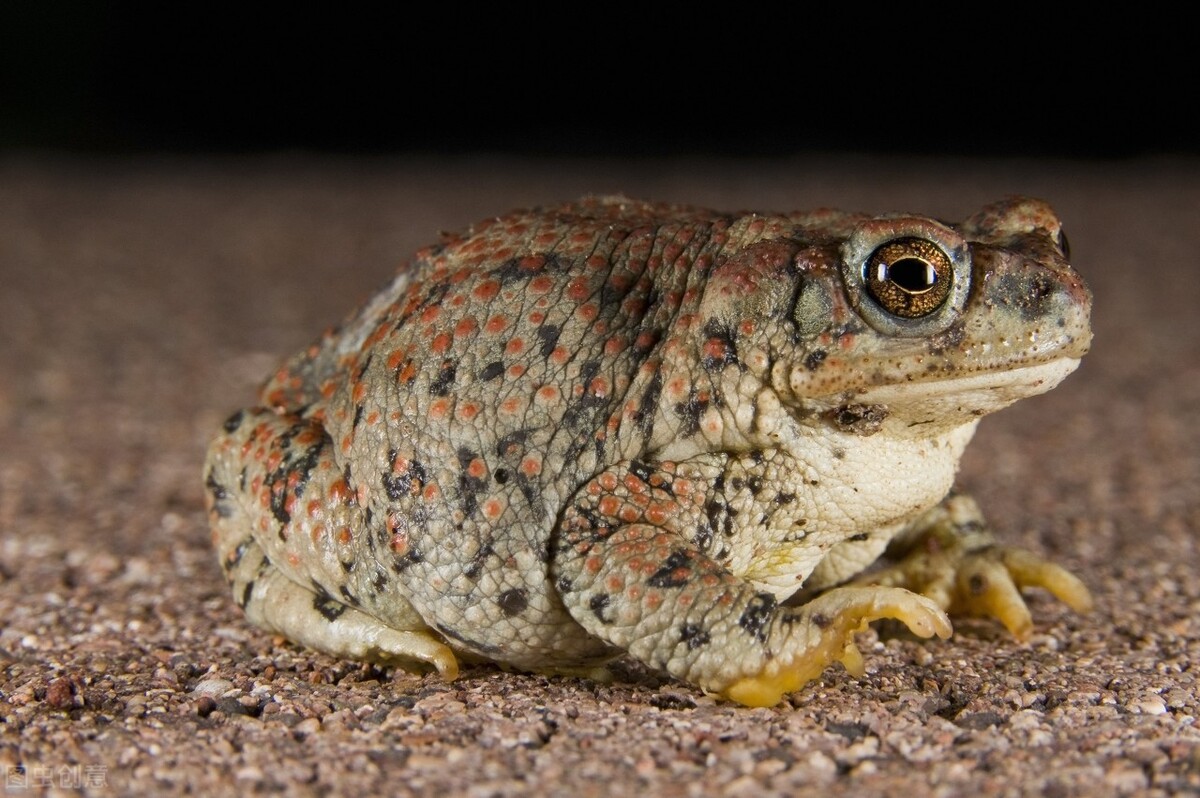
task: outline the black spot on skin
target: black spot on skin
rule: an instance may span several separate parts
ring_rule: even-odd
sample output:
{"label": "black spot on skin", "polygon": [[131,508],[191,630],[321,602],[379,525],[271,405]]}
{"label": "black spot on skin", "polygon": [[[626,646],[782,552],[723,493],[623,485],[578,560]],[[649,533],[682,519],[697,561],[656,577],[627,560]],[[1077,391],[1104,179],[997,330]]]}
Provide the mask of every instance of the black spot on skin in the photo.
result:
{"label": "black spot on skin", "polygon": [[869,534],[864,532],[865,533],[858,533],[847,538],[848,541],[855,542],[859,542],[867,540],[869,538]]}
{"label": "black spot on skin", "polygon": [[458,484],[459,498],[465,516],[470,517],[478,507],[478,494],[486,489],[485,481],[481,478],[472,476],[468,473],[468,465],[479,455],[464,447],[458,450],[457,455],[459,470]]}
{"label": "black spot on skin", "polygon": [[255,580],[249,580],[244,587],[241,595],[237,602],[240,608],[245,609],[248,605],[252,597],[253,590],[255,585]]}
{"label": "black spot on skin", "polygon": [[971,595],[976,596],[982,595],[988,589],[988,580],[982,574],[972,574],[968,581],[968,589]]}
{"label": "black spot on skin", "polygon": [[812,371],[817,370],[827,357],[828,353],[824,350],[819,349],[811,352],[804,358],[804,365],[807,370]]}
{"label": "black spot on skin", "polygon": [[480,381],[489,381],[499,377],[505,372],[505,367],[503,363],[498,360],[487,365],[479,372],[478,377]]}
{"label": "black spot on skin", "polygon": [[423,561],[423,557],[420,551],[414,546],[410,546],[407,552],[400,556],[396,557],[392,565],[393,571],[398,574],[402,573],[414,564],[419,563]]}
{"label": "black spot on skin", "polygon": [[702,400],[698,398],[697,390],[693,387],[690,392],[688,400],[676,404],[673,409],[682,422],[680,432],[680,437],[692,437],[699,431],[701,417],[711,404],[710,400]]}
{"label": "black spot on skin", "polygon": [[225,420],[223,427],[227,433],[233,433],[239,428],[245,416],[244,411],[240,410]]}
{"label": "black spot on skin", "polygon": [[689,651],[695,650],[709,643],[711,639],[710,635],[699,625],[687,623],[680,628],[680,639],[686,646]]}
{"label": "black spot on skin", "polygon": [[635,460],[630,462],[629,470],[643,483],[649,484],[653,471],[647,464]]}
{"label": "black spot on skin", "polygon": [[347,606],[341,602],[336,600],[324,593],[320,593],[314,596],[313,608],[319,612],[327,621],[332,622],[338,619],[346,611]]}
{"label": "black spot on skin", "polygon": [[497,483],[502,485],[507,483],[509,478],[509,473],[506,469],[500,468],[495,471],[493,475],[494,478]]}
{"label": "black spot on skin", "polygon": [[238,566],[246,553],[254,543],[253,538],[248,537],[239,542],[239,543],[228,558],[222,557],[221,562],[223,569],[227,572],[232,570]]}
{"label": "black spot on skin", "polygon": [[753,597],[743,612],[738,621],[739,626],[748,634],[760,643],[764,642],[768,631],[767,626],[773,616],[777,606],[777,601],[774,596],[768,593],[759,593]]}
{"label": "black spot on skin", "polygon": [[656,370],[641,397],[633,417],[635,423],[644,438],[651,437],[655,418],[663,384],[661,372]]}
{"label": "black spot on skin", "polygon": [[598,620],[602,623],[607,624],[611,623],[611,619],[605,618],[602,614],[611,601],[611,597],[606,594],[597,594],[592,596],[589,602],[589,608]]}
{"label": "black spot on skin", "polygon": [[389,580],[386,573],[380,570],[371,584],[377,594],[383,593],[389,582]]}
{"label": "black spot on skin", "polygon": [[757,497],[763,487],[763,480],[757,476],[752,476],[747,479],[746,483],[752,495]]}
{"label": "black spot on skin", "polygon": [[542,325],[537,329],[536,334],[540,342],[539,352],[543,358],[548,358],[553,352],[557,345],[561,332],[561,328],[553,325]]}
{"label": "black spot on skin", "polygon": [[793,503],[796,499],[796,495],[792,493],[785,493],[780,493],[775,496],[774,500],[777,504],[786,505]]}
{"label": "black spot on skin", "polygon": [[473,557],[467,567],[464,571],[464,575],[470,579],[474,580],[478,578],[488,558],[494,554],[494,547],[490,542],[483,544]]}
{"label": "black spot on skin", "polygon": [[671,553],[663,564],[647,581],[648,586],[656,588],[678,588],[686,586],[691,581],[693,559],[686,551],[675,550]]}
{"label": "black spot on skin", "polygon": [[[428,475],[426,470],[420,462],[415,460],[409,462],[407,469],[399,473],[394,473],[396,460],[398,456],[397,451],[393,449],[388,452],[389,470],[381,475],[381,483],[390,500],[397,501],[409,494],[413,487],[414,483],[419,487],[428,482]],[[348,473],[345,478],[348,485],[350,484]]]}
{"label": "black spot on skin", "polygon": [[573,591],[574,588],[572,580],[568,577],[564,576],[560,576],[555,583],[556,590],[560,596],[564,595]]}
{"label": "black spot on skin", "polygon": [[444,360],[437,375],[430,385],[429,392],[431,396],[444,396],[448,395],[455,381],[457,372],[457,366],[455,362],[451,360]]}
{"label": "black spot on skin", "polygon": [[227,498],[228,494],[225,488],[216,481],[213,471],[210,469],[206,478],[205,484],[213,498],[215,502],[220,502]]}
{"label": "black spot on skin", "polygon": [[498,598],[498,604],[507,617],[512,617],[523,613],[528,606],[528,598],[526,592],[521,589],[514,588],[504,591]]}
{"label": "black spot on skin", "polygon": [[831,617],[819,612],[813,614],[810,618],[811,623],[821,629],[828,628],[831,622]]}
{"label": "black spot on skin", "polygon": [[[290,447],[292,440],[305,426],[299,424],[280,437],[278,445],[285,459],[279,466],[264,477],[264,484],[270,491],[270,508],[274,517],[281,525],[279,532],[281,539],[286,539],[285,528],[292,518],[286,508],[290,495],[298,499],[302,496],[324,446],[324,440],[309,447],[297,458]],[[289,480],[294,474],[297,478],[289,491]]]}
{"label": "black spot on skin", "polygon": [[360,422],[364,414],[365,406],[359,403],[356,407],[355,414],[352,423],[352,429],[356,429]]}
{"label": "black spot on skin", "polygon": [[705,521],[698,526],[692,540],[693,544],[702,552],[708,552],[712,545],[715,538],[715,533],[713,528],[709,522]]}

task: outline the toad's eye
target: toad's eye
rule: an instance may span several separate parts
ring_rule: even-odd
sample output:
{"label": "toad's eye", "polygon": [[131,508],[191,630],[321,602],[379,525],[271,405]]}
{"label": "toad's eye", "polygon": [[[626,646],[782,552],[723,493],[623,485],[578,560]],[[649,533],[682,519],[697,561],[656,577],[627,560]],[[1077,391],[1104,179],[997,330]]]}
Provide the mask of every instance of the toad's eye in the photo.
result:
{"label": "toad's eye", "polygon": [[1064,231],[1060,228],[1057,235],[1057,243],[1059,251],[1060,251],[1065,259],[1070,260],[1070,246],[1069,241]]}
{"label": "toad's eye", "polygon": [[876,249],[864,265],[863,281],[871,297],[887,312],[904,319],[915,319],[925,317],[938,310],[946,301],[950,293],[953,280],[953,266],[949,258],[941,248],[932,242],[921,238],[907,237],[893,240]]}

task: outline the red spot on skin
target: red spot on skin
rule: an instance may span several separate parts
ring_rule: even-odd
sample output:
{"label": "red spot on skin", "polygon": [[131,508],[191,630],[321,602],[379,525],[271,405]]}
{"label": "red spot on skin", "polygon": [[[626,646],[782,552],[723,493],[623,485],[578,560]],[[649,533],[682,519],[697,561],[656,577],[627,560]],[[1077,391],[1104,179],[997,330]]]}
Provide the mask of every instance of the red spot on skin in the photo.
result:
{"label": "red spot on skin", "polygon": [[566,291],[566,296],[570,299],[576,302],[581,302],[587,298],[591,292],[589,283],[587,279],[583,277],[576,277],[569,282]]}
{"label": "red spot on skin", "polygon": [[437,335],[430,344],[430,350],[437,354],[443,354],[449,350],[452,344],[452,337],[447,333],[444,332]]}
{"label": "red spot on skin", "polygon": [[649,591],[646,595],[643,603],[648,610],[653,611],[659,608],[662,603],[662,595],[657,591]]}
{"label": "red spot on skin", "polygon": [[632,494],[636,494],[644,492],[646,485],[638,477],[632,474],[627,474],[623,480],[626,489]]}
{"label": "red spot on skin", "polygon": [[525,373],[527,369],[523,364],[514,364],[507,369],[507,374],[510,379],[516,379],[522,377]]}
{"label": "red spot on skin", "polygon": [[486,517],[492,520],[500,518],[503,512],[503,503],[497,499],[492,498],[485,501],[482,506],[483,512]]}
{"label": "red spot on skin", "polygon": [[361,381],[354,384],[352,391],[352,400],[355,404],[362,402],[366,395],[367,391],[367,386],[365,382]]}
{"label": "red spot on skin", "polygon": [[593,574],[599,573],[603,565],[603,559],[597,556],[591,556],[586,559],[584,563],[585,570]]}
{"label": "red spot on skin", "polygon": [[458,406],[457,414],[460,419],[467,421],[474,419],[479,414],[481,407],[476,403],[470,402],[466,402]]}
{"label": "red spot on skin", "polygon": [[512,338],[505,347],[505,354],[512,356],[518,355],[524,351],[525,347],[525,342],[520,338]]}
{"label": "red spot on skin", "polygon": [[610,495],[602,497],[597,507],[603,515],[610,517],[615,516],[621,507],[621,502],[615,497]]}
{"label": "red spot on skin", "polygon": [[[545,265],[546,261],[544,256],[540,255],[530,255],[522,258],[519,262],[519,267],[523,270],[532,272],[541,270]],[[522,229],[520,232],[524,232]]]}
{"label": "red spot on skin", "polygon": [[568,362],[570,358],[570,354],[566,348],[560,346],[555,348],[552,352],[549,359],[554,363],[558,365],[562,365]]}
{"label": "red spot on skin", "polygon": [[404,361],[406,354],[405,350],[398,349],[393,351],[392,351],[387,360],[386,363],[388,369],[394,371],[399,368],[400,364]]}
{"label": "red spot on skin", "polygon": [[429,484],[424,489],[422,493],[423,499],[426,501],[432,501],[436,499],[440,492],[436,484]]}
{"label": "red spot on skin", "polygon": [[599,484],[605,491],[610,492],[614,491],[617,487],[618,483],[616,475],[611,472],[605,472],[599,476],[598,481]]}
{"label": "red spot on skin", "polygon": [[351,495],[349,488],[344,479],[338,479],[330,485],[328,493],[331,503],[338,504],[347,504]]}
{"label": "red spot on skin", "polygon": [[456,294],[446,300],[443,300],[444,305],[447,301],[453,308],[460,308],[466,303],[466,297],[461,294]]}
{"label": "red spot on skin", "polygon": [[544,386],[538,390],[537,397],[543,401],[549,403],[557,402],[561,397],[561,395],[558,388],[554,386]]}
{"label": "red spot on skin", "polygon": [[538,311],[534,311],[527,315],[527,318],[530,324],[539,325],[545,320],[545,313]]}
{"label": "red spot on skin", "polygon": [[653,333],[647,332],[641,332],[635,340],[636,347],[642,350],[646,350],[652,347],[658,339]]}
{"label": "red spot on skin", "polygon": [[584,320],[589,322],[595,319],[598,315],[599,310],[597,304],[589,302],[580,306],[577,311],[577,315]]}
{"label": "red spot on skin", "polygon": [[374,426],[379,423],[380,417],[378,412],[372,411],[367,415],[366,420],[366,424],[369,426]]}
{"label": "red spot on skin", "polygon": [[646,519],[651,525],[662,527],[672,515],[677,512],[679,508],[675,505],[658,503],[650,505],[645,512]]}
{"label": "red spot on skin", "polygon": [[300,561],[298,554],[296,552],[288,551],[286,558],[289,563],[292,567],[299,567]]}
{"label": "red spot on skin", "polygon": [[520,469],[523,474],[528,477],[534,477],[541,473],[542,469],[542,462],[540,457],[530,455],[521,460]]}
{"label": "red spot on skin", "polygon": [[405,364],[403,369],[398,373],[397,378],[398,383],[405,384],[411,383],[415,379],[417,372],[415,364],[411,361],[410,361]]}
{"label": "red spot on skin", "polygon": [[516,397],[507,399],[500,404],[500,409],[503,414],[510,415],[516,415],[520,413],[524,406],[524,402]]}
{"label": "red spot on skin", "polygon": [[442,397],[435,400],[431,403],[429,413],[431,418],[439,420],[443,420],[448,417],[451,405],[449,398]]}
{"label": "red spot on skin", "polygon": [[455,337],[461,338],[469,336],[477,330],[478,325],[474,318],[468,317],[459,321],[455,327],[454,333]]}
{"label": "red spot on skin", "polygon": [[340,545],[348,545],[352,539],[352,533],[348,527],[342,527],[337,534],[337,540]]}
{"label": "red spot on skin", "polygon": [[490,318],[485,325],[485,331],[491,334],[499,333],[505,330],[508,325],[508,319],[502,315],[497,315]]}
{"label": "red spot on skin", "polygon": [[640,512],[635,506],[627,505],[622,508],[618,514],[619,519],[627,523],[634,523],[640,519]]}
{"label": "red spot on skin", "polygon": [[627,350],[628,346],[628,340],[621,336],[615,336],[610,338],[605,342],[604,353],[609,356],[615,356],[620,354]]}
{"label": "red spot on skin", "polygon": [[738,327],[739,335],[745,336],[752,334],[755,330],[755,323],[751,320],[743,320]]}
{"label": "red spot on skin", "polygon": [[439,317],[441,310],[439,306],[435,305],[426,308],[421,314],[419,318],[421,322],[428,324],[434,322]]}
{"label": "red spot on skin", "polygon": [[716,338],[709,338],[704,345],[702,353],[705,359],[712,360],[725,360],[730,351],[724,341]]}
{"label": "red spot on skin", "polygon": [[619,574],[614,573],[607,577],[605,584],[606,589],[611,593],[618,593],[625,589],[625,583]]}
{"label": "red spot on skin", "polygon": [[483,460],[479,458],[474,458],[468,465],[467,470],[467,474],[472,477],[477,479],[481,479],[485,477],[487,473],[487,467]]}
{"label": "red spot on skin", "polygon": [[[497,280],[489,279],[479,284],[472,292],[473,296],[479,301],[488,302],[492,300],[499,294],[501,286]],[[499,251],[495,255],[498,260],[504,260]]]}
{"label": "red spot on skin", "polygon": [[531,292],[537,294],[544,294],[550,291],[554,286],[554,280],[548,276],[542,275],[532,279],[528,284],[528,287]]}

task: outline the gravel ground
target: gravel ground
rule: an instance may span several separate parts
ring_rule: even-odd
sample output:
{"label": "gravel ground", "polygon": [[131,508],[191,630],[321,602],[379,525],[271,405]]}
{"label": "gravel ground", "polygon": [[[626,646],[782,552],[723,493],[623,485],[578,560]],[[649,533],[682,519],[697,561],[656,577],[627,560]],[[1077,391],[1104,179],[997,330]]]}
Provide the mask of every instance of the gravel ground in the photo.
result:
{"label": "gravel ground", "polygon": [[[10,156],[0,162],[0,683],[0,767],[10,794],[588,795],[1165,795],[1200,791],[1198,549],[1200,461],[1200,163],[1189,161],[1107,163],[839,160],[668,162],[325,160],[296,156],[243,160],[72,160]],[[868,673],[858,680],[836,667],[777,709],[741,709],[622,662],[611,685],[468,668],[458,681],[386,671],[304,651],[247,626],[227,595],[208,543],[199,467],[208,436],[273,367],[383,282],[399,261],[439,232],[509,208],[605,191],[724,207],[910,210],[959,219],[986,201],[1018,191],[1049,199],[1067,222],[1076,264],[1095,290],[1095,346],[1080,371],[1056,390],[986,420],[964,463],[961,482],[977,495],[1004,541],[1040,550],[1079,573],[1096,593],[1097,610],[1080,618],[1042,594],[1030,595],[1038,631],[1019,645],[990,622],[962,621],[949,641],[917,641],[884,627],[861,635]]]}

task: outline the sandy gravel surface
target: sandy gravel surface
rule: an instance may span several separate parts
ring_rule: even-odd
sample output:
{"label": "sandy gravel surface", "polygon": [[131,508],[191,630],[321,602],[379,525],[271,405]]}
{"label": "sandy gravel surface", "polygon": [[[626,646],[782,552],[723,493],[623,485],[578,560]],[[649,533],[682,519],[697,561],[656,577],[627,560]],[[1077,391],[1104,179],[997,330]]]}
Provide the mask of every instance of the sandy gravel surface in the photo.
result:
{"label": "sandy gravel surface", "polygon": [[[312,160],[297,156],[251,160],[185,161],[0,159],[0,768],[9,794],[588,795],[1165,795],[1200,791],[1197,671],[1200,654],[1200,163],[1163,161],[1098,164],[912,161],[657,162]],[[990,623],[963,621],[949,641],[920,642],[879,629],[861,637],[868,673],[858,680],[835,668],[778,709],[739,709],[624,663],[612,685],[469,668],[454,684],[310,654],[247,626],[229,598],[209,548],[200,477],[201,452],[213,430],[278,362],[382,283],[397,263],[439,232],[512,207],[607,191],[724,207],[914,210],[954,219],[1008,192],[1043,196],[1065,217],[1076,263],[1095,291],[1095,350],[1063,387],[986,420],[964,463],[961,482],[978,496],[1003,540],[1042,551],[1077,571],[1095,591],[1097,610],[1079,618],[1042,594],[1030,596],[1038,631],[1019,645]]]}

